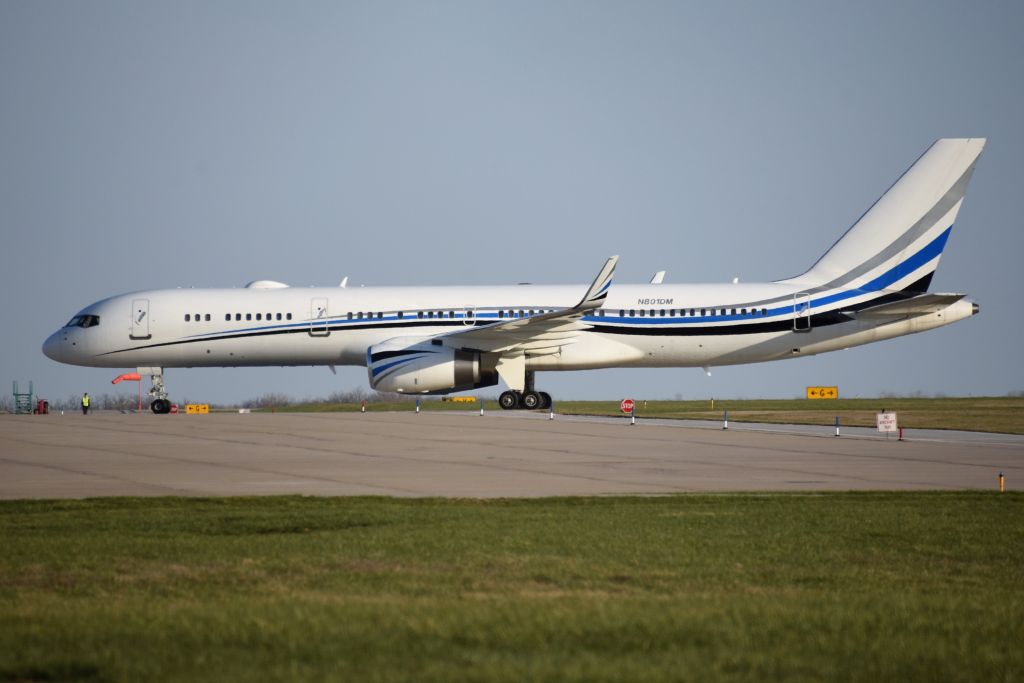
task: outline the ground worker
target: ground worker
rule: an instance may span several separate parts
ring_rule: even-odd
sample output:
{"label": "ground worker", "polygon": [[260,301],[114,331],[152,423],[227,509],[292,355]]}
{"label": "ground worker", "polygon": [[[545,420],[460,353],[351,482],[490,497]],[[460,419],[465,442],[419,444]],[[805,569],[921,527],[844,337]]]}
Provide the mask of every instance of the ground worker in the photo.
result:
{"label": "ground worker", "polygon": [[87,392],[82,395],[81,403],[82,411],[83,415],[87,415],[91,401],[88,393]]}

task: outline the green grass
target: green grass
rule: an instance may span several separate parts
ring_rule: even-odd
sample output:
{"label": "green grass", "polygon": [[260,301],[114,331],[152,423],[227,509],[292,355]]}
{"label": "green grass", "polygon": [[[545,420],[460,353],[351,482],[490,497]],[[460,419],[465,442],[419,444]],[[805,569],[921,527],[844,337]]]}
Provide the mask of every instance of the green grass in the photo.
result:
{"label": "green grass", "polygon": [[[705,420],[720,420],[727,409],[731,422],[760,422],[786,424],[832,425],[837,414],[844,426],[875,426],[875,414],[883,409],[898,412],[900,426],[910,429],[951,429],[1019,434],[1024,434],[1024,397],[972,397],[968,398],[880,398],[827,400],[781,399],[748,400],[732,399],[717,399],[712,409],[711,400],[689,401],[647,401],[637,398],[637,416],[642,417]],[[555,410],[561,414],[620,416],[619,401],[556,401]],[[284,412],[349,412],[361,410],[359,404],[329,403],[303,403],[275,409]],[[423,400],[421,410],[478,411],[481,404],[454,403],[435,400]],[[367,404],[367,411],[414,411],[415,404],[406,402]],[[484,401],[486,411],[500,410],[495,401]]]}
{"label": "green grass", "polygon": [[355,498],[101,499],[88,501],[0,502],[0,681],[59,680],[122,681],[152,680],[565,681],[772,680],[1020,680],[1024,659],[1024,496],[1007,493],[853,493],[816,495],[746,495],[474,501]]}

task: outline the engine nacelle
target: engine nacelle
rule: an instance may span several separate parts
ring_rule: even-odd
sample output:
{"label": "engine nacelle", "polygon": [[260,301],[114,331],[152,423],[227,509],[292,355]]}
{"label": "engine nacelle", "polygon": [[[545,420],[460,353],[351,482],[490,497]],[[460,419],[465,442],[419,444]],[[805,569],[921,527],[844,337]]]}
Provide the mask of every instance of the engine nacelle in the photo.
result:
{"label": "engine nacelle", "polygon": [[370,386],[377,391],[422,394],[447,393],[497,385],[499,379],[496,369],[481,364],[480,352],[456,350],[442,345],[435,340],[426,340],[395,338],[370,347],[367,352],[367,366]]}

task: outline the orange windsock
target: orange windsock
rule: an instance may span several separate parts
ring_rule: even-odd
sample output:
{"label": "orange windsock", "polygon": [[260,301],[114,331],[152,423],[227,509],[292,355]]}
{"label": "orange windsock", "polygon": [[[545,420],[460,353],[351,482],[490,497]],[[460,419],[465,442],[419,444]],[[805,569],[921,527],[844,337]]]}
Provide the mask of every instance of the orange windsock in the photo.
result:
{"label": "orange windsock", "polygon": [[117,384],[123,381],[141,381],[141,375],[138,373],[126,373],[119,376],[112,380],[112,384]]}

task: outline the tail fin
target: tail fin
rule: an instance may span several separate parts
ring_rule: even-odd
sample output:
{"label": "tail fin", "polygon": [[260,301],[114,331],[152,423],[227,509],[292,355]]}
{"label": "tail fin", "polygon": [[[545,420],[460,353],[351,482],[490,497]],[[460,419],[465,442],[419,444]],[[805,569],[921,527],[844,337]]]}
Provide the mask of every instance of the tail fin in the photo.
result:
{"label": "tail fin", "polygon": [[963,139],[941,139],[935,142],[857,222],[803,275],[784,281],[805,288],[821,289],[870,283],[875,290],[923,292],[927,290],[960,207],[969,181],[985,143],[984,137]]}

